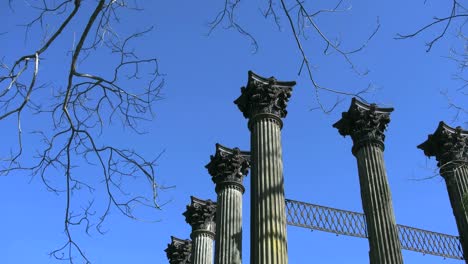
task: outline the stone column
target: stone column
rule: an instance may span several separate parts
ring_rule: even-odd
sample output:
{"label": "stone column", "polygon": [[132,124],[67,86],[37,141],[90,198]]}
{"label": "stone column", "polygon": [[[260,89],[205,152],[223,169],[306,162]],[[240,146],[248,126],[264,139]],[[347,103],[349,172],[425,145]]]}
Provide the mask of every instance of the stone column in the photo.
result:
{"label": "stone column", "polygon": [[440,122],[438,127],[434,134],[428,136],[428,139],[417,147],[423,150],[426,156],[435,156],[440,170],[440,174],[445,180],[450,201],[457,225],[464,254],[465,263],[468,263],[468,205],[466,201],[468,201],[468,131],[460,129],[461,127],[454,128],[450,127],[442,122]]}
{"label": "stone column", "polygon": [[285,82],[277,81],[274,77],[266,78],[257,75],[249,70],[247,87],[241,87],[241,96],[234,102],[243,113],[244,117],[249,119],[248,126],[251,132],[251,162],[252,166],[251,173],[251,251],[251,264],[288,264],[287,248],[285,203],[281,139],[282,118],[287,115],[286,106],[295,82]]}
{"label": "stone column", "polygon": [[206,167],[216,185],[217,200],[216,221],[215,258],[215,264],[241,264],[242,248],[242,196],[244,192],[243,180],[244,176],[248,173],[250,154],[249,152],[241,152],[238,148],[230,149],[216,143],[216,153],[210,157],[210,163]]}
{"label": "stone column", "polygon": [[177,238],[173,236],[171,236],[171,242],[165,250],[168,259],[170,264],[191,264],[190,258],[192,249],[192,244],[190,240],[185,240]]}
{"label": "stone column", "polygon": [[351,136],[353,143],[352,152],[357,160],[362,202],[366,220],[369,245],[370,249],[369,254],[371,264],[398,264],[403,262],[400,243],[393,210],[391,194],[387,178],[383,155],[385,137],[384,132],[390,120],[390,113],[394,108],[379,108],[374,104],[369,105],[361,102],[353,98],[351,105],[348,112],[343,112],[340,120],[332,126],[337,128],[342,136]]}
{"label": "stone column", "polygon": [[186,218],[186,222],[190,224],[192,228],[191,236],[192,244],[191,264],[213,264],[213,242],[215,235],[215,222],[216,204],[210,200],[202,200],[195,197],[191,196],[191,204],[187,206],[187,210],[183,214]]}

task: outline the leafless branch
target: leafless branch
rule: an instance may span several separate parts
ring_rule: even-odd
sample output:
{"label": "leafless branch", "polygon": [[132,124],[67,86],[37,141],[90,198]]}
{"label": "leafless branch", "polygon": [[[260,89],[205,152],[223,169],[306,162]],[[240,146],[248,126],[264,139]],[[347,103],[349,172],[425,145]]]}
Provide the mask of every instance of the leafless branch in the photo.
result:
{"label": "leafless branch", "polygon": [[[325,92],[337,95],[337,102],[342,102],[341,96],[352,96],[357,97],[363,100],[362,95],[370,90],[368,86],[357,92],[332,88],[319,84],[315,75],[310,61],[303,43],[303,39],[308,40],[308,35],[307,31],[312,27],[312,33],[316,34],[325,45],[323,52],[326,55],[335,52],[341,56],[344,60],[357,75],[366,75],[367,71],[361,72],[353,62],[350,56],[364,49],[379,30],[380,24],[377,19],[377,26],[365,41],[357,48],[350,50],[345,50],[340,47],[340,42],[331,40],[321,29],[316,20],[323,14],[337,13],[349,10],[352,7],[344,7],[344,0],[338,0],[330,9],[321,9],[313,11],[306,7],[306,0],[293,0],[289,1],[285,0],[265,0],[264,2],[266,7],[262,13],[265,18],[272,18],[278,29],[281,29],[281,18],[286,18],[288,26],[293,34],[293,38],[296,43],[301,59],[299,67],[298,76],[305,70],[315,92],[315,99],[321,110],[326,113],[330,112],[336,107],[336,103],[330,107],[325,107],[321,100],[320,93]],[[215,18],[210,24],[210,33],[219,26],[224,25],[228,28],[235,28],[242,34],[251,39],[256,50],[258,46],[257,42],[253,36],[242,27],[240,27],[235,15],[239,4],[239,0],[225,0],[223,9],[217,14]]]}
{"label": "leafless branch", "polygon": [[[461,100],[456,101],[449,95],[448,91],[442,91],[441,93],[446,99],[448,103],[449,109],[455,110],[454,111],[454,115],[452,119],[452,123],[454,123],[458,121],[460,121],[464,122],[466,126],[468,126],[468,122],[466,118],[468,117],[468,109],[466,108],[466,104],[467,103],[463,104],[463,99]],[[461,93],[460,91],[456,91],[457,95]],[[465,96],[468,94],[462,94]]]}
{"label": "leafless branch", "polygon": [[444,91],[440,93],[446,98],[450,109],[454,110],[454,115],[453,122],[461,120],[467,125],[468,110],[468,106],[466,103],[467,99],[459,99],[467,96],[468,79],[466,76],[466,71],[468,63],[468,39],[465,34],[465,27],[468,22],[468,9],[464,6],[460,0],[451,0],[450,11],[445,17],[434,17],[432,22],[428,23],[412,33],[408,34],[398,34],[396,39],[407,39],[414,38],[428,32],[434,32],[437,34],[426,43],[427,48],[425,52],[430,52],[434,45],[439,41],[449,35],[449,29],[455,29],[456,33],[456,38],[459,42],[462,48],[451,48],[449,53],[448,58],[456,63],[458,67],[458,71],[454,75],[454,79],[461,82],[463,85],[455,90],[455,96],[449,96],[449,91]]}
{"label": "leafless branch", "polygon": [[[303,4],[303,3],[297,0],[293,8],[294,9],[298,9],[297,17],[299,23],[295,24],[292,18],[291,13],[292,9],[288,9],[284,0],[280,0],[285,16],[288,18],[289,24],[302,57],[302,62],[298,75],[305,68],[308,76],[315,90],[316,101],[323,112],[328,113],[334,110],[338,103],[342,101],[338,96],[336,102],[331,108],[326,108],[322,103],[320,96],[320,92],[321,90],[339,95],[354,96],[364,100],[361,95],[369,90],[367,87],[356,93],[331,88],[321,85],[317,82],[313,73],[311,65],[301,42],[300,35],[304,35],[304,31],[307,24],[312,25],[316,32],[326,44],[324,51],[325,55],[330,48],[331,48],[340,54],[356,73],[360,75],[367,74],[359,72],[354,64],[350,59],[349,55],[360,51],[366,47],[368,43],[377,32],[380,26],[379,22],[376,28],[365,43],[359,48],[349,51],[345,51],[339,48],[338,44],[333,43],[320,29],[320,28],[313,19],[313,17],[318,15],[325,11],[320,10],[311,15],[309,13]],[[332,9],[326,11],[328,12],[337,12],[343,1],[339,1],[337,5]]]}
{"label": "leafless branch", "polygon": [[258,44],[256,39],[242,26],[238,23],[236,16],[236,10],[239,4],[240,4],[240,0],[225,0],[224,5],[222,9],[209,24],[210,29],[207,35],[210,35],[216,28],[222,24],[224,20],[228,20],[225,26],[226,29],[233,29],[242,35],[246,37],[251,41],[253,52],[257,52],[258,48]]}
{"label": "leafless branch", "polygon": [[[115,33],[113,24],[118,23],[120,11],[139,10],[138,6],[132,6],[123,0],[99,0],[88,17],[80,18],[86,21],[81,29],[72,29],[78,32],[76,45],[72,48],[67,77],[55,76],[58,80],[63,79],[65,84],[63,89],[54,89],[52,96],[42,93],[41,89],[48,85],[38,83],[38,76],[48,68],[42,64],[43,59],[52,53],[65,54],[70,52],[57,44],[58,39],[65,38],[64,32],[69,31],[71,22],[86,14],[81,0],[72,0],[52,1],[42,0],[29,7],[37,11],[38,15],[26,24],[26,32],[42,27],[49,15],[63,16],[63,20],[52,34],[34,52],[20,56],[10,64],[3,58],[0,64],[0,123],[15,118],[17,125],[17,146],[1,164],[0,175],[6,175],[19,171],[28,171],[34,176],[39,176],[48,190],[55,193],[65,195],[64,226],[66,241],[50,254],[53,258],[71,263],[83,262],[87,264],[91,262],[79,243],[75,240],[74,227],[84,226],[87,234],[94,228],[99,233],[104,233],[103,226],[112,209],[134,220],[141,220],[133,213],[136,207],[141,206],[158,209],[162,206],[158,191],[165,188],[156,182],[155,171],[160,153],[155,159],[147,159],[133,150],[106,144],[99,138],[107,128],[115,123],[130,129],[138,134],[145,132],[138,126],[142,121],[153,120],[152,104],[161,99],[160,91],[164,83],[157,58],[140,58],[131,45],[134,40],[150,32],[152,28],[132,34],[122,39]],[[51,125],[48,129],[36,129],[30,135],[41,138],[42,146],[36,149],[36,155],[32,157],[24,149],[22,119],[23,115],[35,115]],[[118,59],[110,72],[92,72],[81,66],[91,53],[100,49],[107,49]],[[84,207],[79,197],[86,197],[102,187],[108,200],[98,202],[107,204],[103,211],[99,211],[93,198]],[[75,170],[77,166],[84,163],[97,166],[100,170],[101,180],[81,176]],[[139,178],[146,178],[148,188],[136,196],[127,191],[128,181]],[[51,175],[64,175],[63,184],[56,178],[52,180]]]}
{"label": "leafless branch", "polygon": [[408,34],[397,34],[396,39],[406,39],[415,37],[430,29],[431,29],[440,24],[444,25],[443,26],[442,30],[438,33],[436,37],[432,38],[429,42],[425,43],[427,47],[426,52],[429,52],[432,48],[434,44],[446,35],[447,31],[450,27],[455,19],[462,19],[466,22],[468,16],[467,9],[457,0],[452,0],[451,10],[448,16],[442,18],[436,17],[433,18],[434,21],[429,23],[412,33]]}

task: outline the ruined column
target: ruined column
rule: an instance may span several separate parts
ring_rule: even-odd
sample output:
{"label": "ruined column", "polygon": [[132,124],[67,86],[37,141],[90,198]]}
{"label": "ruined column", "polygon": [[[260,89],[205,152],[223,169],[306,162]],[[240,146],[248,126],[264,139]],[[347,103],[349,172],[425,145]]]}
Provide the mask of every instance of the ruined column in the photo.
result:
{"label": "ruined column", "polygon": [[417,147],[423,150],[425,155],[430,157],[435,156],[440,170],[440,174],[445,180],[450,201],[452,207],[459,233],[461,245],[463,249],[465,262],[468,263],[468,173],[468,131],[460,129],[462,127],[453,128],[441,122],[434,134],[429,135],[427,140]]}
{"label": "ruined column", "polygon": [[390,114],[394,108],[379,108],[374,104],[369,105],[361,102],[353,98],[351,105],[348,112],[343,112],[340,120],[332,126],[337,128],[342,136],[351,136],[353,143],[352,152],[357,160],[362,202],[366,220],[369,245],[370,249],[369,254],[371,264],[398,264],[403,262],[400,243],[393,210],[391,194],[388,183],[383,156],[384,144],[385,137],[384,132],[390,120]]}
{"label": "ruined column", "polygon": [[242,196],[245,190],[243,184],[243,178],[248,173],[249,163],[249,152],[241,152],[238,148],[230,149],[216,143],[216,153],[210,157],[210,163],[206,167],[216,185],[217,200],[216,219],[215,260],[215,264],[241,264],[242,254]]}
{"label": "ruined column", "polygon": [[235,102],[245,117],[249,119],[248,126],[251,132],[251,162],[252,166],[251,173],[251,251],[251,264],[288,264],[286,232],[286,220],[283,171],[281,139],[282,118],[287,115],[286,106],[295,82],[287,82],[277,81],[274,77],[266,78],[257,75],[249,70],[247,87],[241,87],[241,95]]}
{"label": "ruined column", "polygon": [[177,238],[173,236],[171,236],[171,242],[165,250],[168,260],[169,260],[169,264],[189,264],[193,263],[190,260],[192,248],[192,244],[190,240],[185,240]]}
{"label": "ruined column", "polygon": [[215,222],[216,204],[210,200],[202,200],[195,197],[191,196],[191,204],[187,206],[187,210],[183,214],[186,218],[186,222],[190,224],[192,228],[191,236],[192,242],[191,264],[213,264],[213,242],[215,235]]}

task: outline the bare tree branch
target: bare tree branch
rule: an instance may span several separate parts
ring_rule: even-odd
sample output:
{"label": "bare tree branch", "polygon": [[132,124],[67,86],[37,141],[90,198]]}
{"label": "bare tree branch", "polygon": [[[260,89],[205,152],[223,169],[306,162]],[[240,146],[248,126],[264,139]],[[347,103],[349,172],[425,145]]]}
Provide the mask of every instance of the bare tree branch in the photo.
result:
{"label": "bare tree branch", "polygon": [[452,0],[451,10],[449,15],[445,17],[441,18],[435,17],[433,18],[433,22],[429,23],[417,30],[413,33],[409,34],[397,34],[396,39],[406,39],[415,37],[428,30],[431,29],[437,25],[446,23],[445,24],[442,30],[438,34],[438,35],[431,40],[426,44],[427,47],[426,52],[429,52],[432,48],[434,44],[446,35],[447,31],[451,25],[453,20],[458,19],[462,19],[466,21],[468,19],[468,15],[467,11],[459,1],[460,0]]}
{"label": "bare tree branch", "polygon": [[[155,175],[155,168],[160,154],[155,158],[149,160],[133,150],[103,143],[99,136],[116,121],[122,126],[130,129],[138,134],[144,132],[138,127],[141,122],[153,119],[152,104],[161,99],[160,91],[164,83],[157,58],[140,58],[131,45],[134,40],[150,32],[152,28],[132,34],[125,38],[120,38],[114,30],[113,23],[118,23],[121,10],[125,12],[129,10],[139,11],[138,7],[123,0],[99,0],[85,19],[81,33],[77,33],[77,44],[71,49],[71,57],[64,88],[55,90],[51,97],[40,90],[48,85],[38,83],[38,76],[48,68],[41,61],[52,53],[65,54],[70,52],[57,44],[58,39],[65,38],[71,22],[86,14],[81,0],[48,1],[44,0],[29,6],[39,14],[25,24],[26,34],[37,27],[42,28],[49,15],[62,16],[63,20],[52,34],[34,52],[21,56],[9,64],[4,57],[0,64],[0,123],[15,117],[17,125],[17,147],[1,162],[0,175],[6,175],[19,171],[28,171],[34,176],[39,176],[48,190],[55,193],[65,195],[64,216],[64,230],[67,241],[49,254],[54,258],[72,263],[91,263],[83,248],[75,239],[75,227],[85,226],[85,232],[89,234],[93,226],[98,233],[104,234],[103,226],[111,211],[115,210],[134,220],[141,220],[133,213],[137,206],[159,209],[161,205],[158,191],[167,188],[158,184]],[[23,137],[22,118],[25,114],[34,115],[50,122],[50,128],[34,130],[30,135],[41,138],[42,146],[36,150],[36,155],[32,157],[24,150]],[[91,53],[101,49],[108,49],[117,60],[115,66],[102,72],[92,73],[82,66]],[[100,168],[102,180],[84,177],[75,172],[76,166],[84,162]],[[88,197],[102,187],[106,194],[105,208],[100,212],[93,198],[83,206],[81,197]],[[148,183],[147,189],[136,195],[127,191],[127,181],[144,177]],[[64,184],[50,179],[51,175],[63,175]],[[54,76],[59,81],[63,76]]]}
{"label": "bare tree branch", "polygon": [[[286,18],[288,26],[293,34],[293,38],[297,45],[301,58],[298,74],[299,76],[304,69],[314,89],[316,102],[321,110],[325,113],[329,113],[336,107],[337,103],[334,104],[330,107],[326,107],[322,102],[320,95],[321,91],[337,95],[336,102],[341,102],[342,100],[341,96],[352,96],[357,97],[363,100],[362,95],[370,90],[370,86],[364,88],[357,92],[353,92],[345,89],[336,89],[319,84],[315,75],[313,69],[302,40],[308,40],[306,32],[312,27],[312,33],[317,35],[325,45],[323,54],[328,55],[335,52],[341,56],[344,60],[357,75],[366,75],[368,71],[361,72],[355,65],[350,56],[364,49],[379,30],[380,24],[377,19],[377,26],[365,41],[357,48],[350,50],[345,50],[340,47],[340,42],[331,40],[321,29],[316,20],[323,14],[337,13],[348,11],[351,7],[342,7],[344,4],[344,0],[338,0],[331,8],[312,11],[306,6],[307,0],[267,0],[263,1],[266,7],[262,13],[265,18],[272,18],[278,29],[281,29],[281,18]],[[236,18],[236,9],[239,5],[239,0],[225,0],[224,5],[213,21],[209,24],[211,33],[218,27],[222,25],[228,28],[233,28],[243,35],[247,36],[252,42],[255,50],[258,50],[258,44],[252,34],[248,33],[244,27],[238,26],[240,24]]]}
{"label": "bare tree branch", "polygon": [[468,79],[466,76],[466,71],[468,63],[468,39],[465,34],[465,27],[468,22],[468,9],[464,7],[460,0],[451,0],[450,12],[447,16],[440,18],[438,17],[434,17],[432,22],[428,23],[412,33],[408,34],[398,34],[396,39],[407,39],[414,38],[428,32],[435,32],[436,36],[431,38],[426,44],[427,47],[426,52],[430,52],[435,44],[442,39],[447,37],[449,29],[452,28],[457,32],[456,38],[460,43],[462,47],[461,50],[454,48],[450,49],[450,52],[448,58],[456,63],[459,71],[454,74],[454,79],[461,82],[462,86],[455,90],[455,96],[449,96],[448,90],[441,92],[448,102],[449,108],[454,110],[454,117],[452,121],[453,122],[460,120],[468,127],[468,106],[466,99],[459,99],[467,96]]}

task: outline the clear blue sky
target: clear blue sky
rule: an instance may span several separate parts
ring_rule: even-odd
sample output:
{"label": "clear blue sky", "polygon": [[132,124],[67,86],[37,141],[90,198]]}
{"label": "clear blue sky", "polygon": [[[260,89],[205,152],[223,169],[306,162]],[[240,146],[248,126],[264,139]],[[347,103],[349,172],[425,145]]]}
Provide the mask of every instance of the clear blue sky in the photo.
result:
{"label": "clear blue sky", "polygon": [[[314,91],[306,76],[297,76],[301,61],[286,20],[282,19],[283,30],[278,31],[271,20],[263,20],[257,3],[241,2],[238,19],[258,39],[259,49],[254,55],[249,41],[232,30],[217,29],[208,37],[208,23],[222,6],[222,1],[205,1],[144,1],[145,11],[123,16],[119,30],[124,33],[155,26],[155,30],[136,44],[141,54],[152,54],[160,60],[160,71],[165,73],[164,100],[155,103],[156,120],[144,125],[147,135],[137,135],[126,129],[111,127],[102,135],[101,140],[134,149],[151,158],[165,149],[156,172],[158,183],[176,187],[160,193],[162,201],[170,202],[159,211],[140,210],[140,217],[158,222],[138,222],[127,219],[114,210],[104,227],[108,232],[103,237],[92,230],[91,237],[84,235],[81,228],[74,229],[76,237],[93,263],[168,263],[164,251],[171,235],[187,239],[191,231],[182,214],[192,195],[205,199],[216,199],[213,183],[204,167],[218,142],[226,146],[249,150],[249,134],[247,122],[232,101],[240,95],[240,87],[246,84],[248,69],[267,77],[273,75],[280,80],[297,80],[288,109],[282,136],[286,198],[362,212],[356,162],[351,153],[352,139],[341,137],[332,126],[348,108],[351,98],[347,98],[333,113],[327,115],[313,108],[317,107]],[[457,67],[446,58],[449,49],[457,44],[451,37],[436,44],[431,53],[426,53],[424,43],[433,35],[429,34],[410,40],[394,40],[396,33],[408,33],[430,21],[433,16],[448,13],[450,7],[443,1],[386,1],[371,1],[353,0],[351,12],[323,16],[318,22],[325,32],[333,37],[341,36],[344,48],[351,49],[359,45],[374,28],[376,19],[380,19],[381,29],[365,50],[351,58],[360,68],[371,70],[367,77],[357,77],[339,55],[322,56],[323,43],[311,32],[305,46],[320,83],[333,87],[355,91],[367,86],[371,81],[377,89],[365,97],[368,101],[395,108],[387,133],[385,159],[397,223],[455,235],[457,231],[444,182],[439,176],[433,177],[437,170],[435,160],[426,158],[416,146],[435,130],[439,121],[443,120],[454,126],[462,123],[451,123],[453,115],[440,91],[455,89],[461,85],[451,78]],[[39,178],[19,173],[0,178],[0,264],[56,263],[47,253],[64,243],[63,224],[64,196],[48,192]],[[365,239],[353,238],[288,226],[289,262],[293,264],[320,263],[366,263],[368,259],[368,244]],[[25,42],[23,28],[16,26],[25,22],[32,13],[22,2],[14,3],[16,12],[12,14],[3,0],[0,11],[3,22],[0,31],[10,33],[0,36],[0,56],[9,62],[25,51],[30,51],[40,43],[34,30]],[[70,59],[65,50],[73,45],[73,30],[67,32],[68,38],[60,41],[56,52],[41,64],[41,81],[52,84],[42,92],[43,97],[64,84],[67,78],[59,74]],[[0,150],[2,156],[15,146],[14,118],[1,123],[2,140]],[[243,254],[244,264],[249,261],[249,177],[244,198],[244,235]],[[405,263],[457,263],[461,262],[404,251]],[[77,162],[77,172],[94,181],[100,171]],[[30,132],[45,124],[36,118],[26,115],[23,121],[23,129]],[[108,68],[106,59],[97,58],[89,67]],[[145,189],[145,181],[136,181],[130,188],[136,193]],[[33,153],[37,141],[26,141],[28,153]],[[60,174],[51,178],[58,185],[63,185],[64,179]],[[324,103],[333,104],[334,97],[323,93]],[[89,11],[96,1],[82,1]],[[80,200],[84,205],[90,196],[85,194]],[[102,193],[95,192],[97,201]]]}

